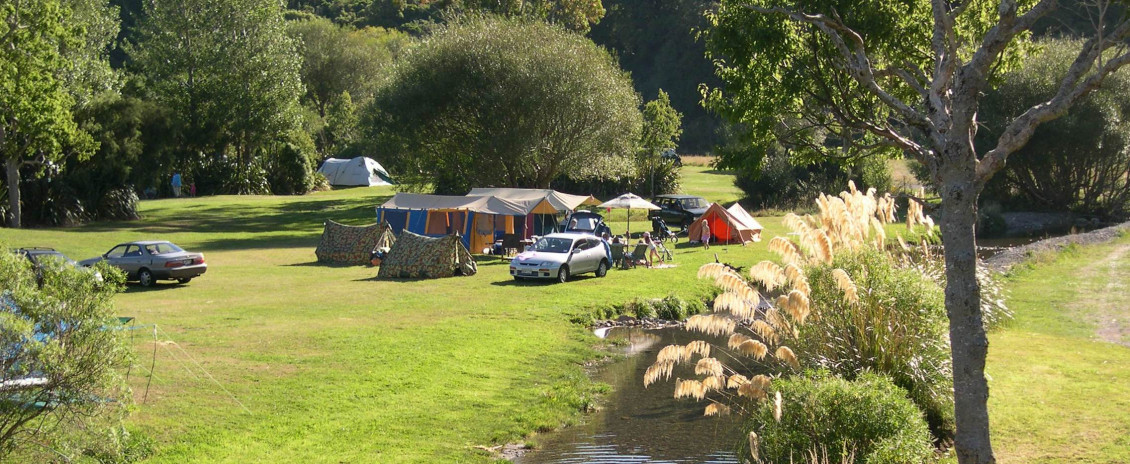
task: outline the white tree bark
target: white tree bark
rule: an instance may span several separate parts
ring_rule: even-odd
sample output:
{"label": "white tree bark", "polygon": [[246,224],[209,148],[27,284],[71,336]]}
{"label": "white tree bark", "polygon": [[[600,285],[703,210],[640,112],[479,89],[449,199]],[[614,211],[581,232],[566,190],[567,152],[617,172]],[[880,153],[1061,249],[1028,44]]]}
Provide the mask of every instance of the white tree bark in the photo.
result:
{"label": "white tree bark", "polygon": [[[991,445],[987,407],[988,387],[984,372],[988,345],[980,307],[980,288],[976,277],[975,230],[977,197],[988,178],[1004,167],[1009,155],[1028,142],[1038,125],[1062,116],[1077,101],[1101,84],[1105,77],[1130,62],[1130,53],[1122,43],[1130,36],[1130,23],[1123,19],[1108,29],[1101,19],[1097,24],[1102,32],[1083,45],[1072,67],[1061,81],[1056,95],[1029,109],[1010,124],[997,141],[996,146],[978,158],[973,145],[979,97],[988,87],[988,77],[1007,47],[1057,5],[1056,0],[1042,0],[1021,15],[1015,0],[1001,0],[996,25],[987,31],[968,61],[963,61],[955,25],[972,0],[931,0],[934,22],[931,46],[934,62],[931,76],[905,66],[875,70],[872,63],[884,61],[870,57],[862,36],[844,25],[838,17],[747,4],[752,11],[781,16],[819,29],[837,48],[841,63],[859,85],[893,111],[893,119],[851,120],[852,125],[884,138],[914,156],[930,168],[942,199],[942,234],[944,242],[947,283],[945,292],[953,362],[957,454],[960,463],[995,463]],[[896,76],[922,98],[917,102],[904,102],[882,87],[876,75]]]}

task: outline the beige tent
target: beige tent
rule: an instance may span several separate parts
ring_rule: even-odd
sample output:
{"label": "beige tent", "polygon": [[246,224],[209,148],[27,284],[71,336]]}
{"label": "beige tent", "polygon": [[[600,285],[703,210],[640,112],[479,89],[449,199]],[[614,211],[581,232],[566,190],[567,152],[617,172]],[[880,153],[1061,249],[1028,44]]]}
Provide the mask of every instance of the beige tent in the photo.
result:
{"label": "beige tent", "polygon": [[690,241],[700,241],[703,222],[709,224],[712,242],[731,243],[738,243],[742,244],[752,241],[760,241],[762,226],[739,205],[735,204],[728,210],[716,203],[712,203],[706,212],[689,226],[688,235]]}
{"label": "beige tent", "polygon": [[467,197],[497,197],[521,205],[527,210],[527,214],[552,214],[560,212],[572,211],[582,205],[598,205],[600,201],[591,196],[565,194],[551,189],[496,188],[473,188]]}

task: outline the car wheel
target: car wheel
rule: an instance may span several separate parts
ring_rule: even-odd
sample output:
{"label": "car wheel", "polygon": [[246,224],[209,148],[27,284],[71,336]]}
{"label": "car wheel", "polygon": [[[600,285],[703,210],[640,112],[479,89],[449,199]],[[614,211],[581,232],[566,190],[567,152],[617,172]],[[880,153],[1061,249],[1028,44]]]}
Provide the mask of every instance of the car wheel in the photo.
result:
{"label": "car wheel", "polygon": [[149,287],[153,285],[154,281],[153,275],[150,270],[146,269],[141,269],[138,273],[138,281],[141,286],[145,287]]}
{"label": "car wheel", "polygon": [[177,282],[181,284],[185,284],[189,283],[192,279],[193,278],[181,278],[177,279]]}
{"label": "car wheel", "polygon": [[595,272],[596,277],[604,277],[607,275],[608,267],[608,262],[605,260],[601,260]]}
{"label": "car wheel", "polygon": [[558,277],[557,279],[559,283],[566,283],[569,278],[569,269],[567,265],[562,265],[559,270]]}

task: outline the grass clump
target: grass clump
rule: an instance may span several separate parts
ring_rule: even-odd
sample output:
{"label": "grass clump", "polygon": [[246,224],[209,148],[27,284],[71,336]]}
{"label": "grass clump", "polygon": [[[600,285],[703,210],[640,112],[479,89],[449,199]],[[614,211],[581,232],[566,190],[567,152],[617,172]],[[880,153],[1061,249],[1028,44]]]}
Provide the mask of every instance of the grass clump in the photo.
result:
{"label": "grass clump", "polygon": [[866,372],[850,382],[823,370],[774,382],[776,401],[762,402],[753,409],[749,423],[749,442],[743,445],[742,455],[752,457],[754,462],[783,463],[812,461],[842,463],[894,464],[930,462],[933,452],[927,427],[916,405],[906,397],[905,392],[887,377]]}
{"label": "grass clump", "polygon": [[[943,289],[937,282],[913,267],[902,267],[887,253],[873,249],[863,249],[857,252],[841,254],[829,265],[811,266],[808,273],[812,304],[821,308],[821,317],[809,320],[790,344],[803,355],[803,365],[821,368],[848,379],[854,379],[857,373],[868,370],[884,374],[909,393],[910,398],[923,410],[935,436],[942,440],[951,439],[954,429],[951,370]],[[846,299],[834,274],[842,269],[858,289],[856,301]]]}
{"label": "grass clump", "polygon": [[698,298],[684,299],[674,294],[661,298],[635,298],[623,304],[600,304],[587,307],[578,314],[573,315],[570,319],[572,323],[589,326],[603,320],[612,320],[627,315],[638,319],[653,318],[676,321],[680,321],[690,316],[702,313],[706,310],[706,303]]}

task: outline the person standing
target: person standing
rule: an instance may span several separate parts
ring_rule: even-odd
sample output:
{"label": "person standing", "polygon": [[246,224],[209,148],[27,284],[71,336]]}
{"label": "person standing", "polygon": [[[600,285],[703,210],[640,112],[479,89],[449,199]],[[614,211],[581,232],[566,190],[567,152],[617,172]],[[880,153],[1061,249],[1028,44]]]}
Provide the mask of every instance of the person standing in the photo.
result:
{"label": "person standing", "polygon": [[703,220],[702,223],[701,237],[701,241],[705,249],[709,249],[709,243],[711,239],[711,231],[707,220]]}
{"label": "person standing", "polygon": [[173,191],[175,197],[179,198],[181,195],[182,180],[179,172],[175,172],[172,177],[171,184]]}

